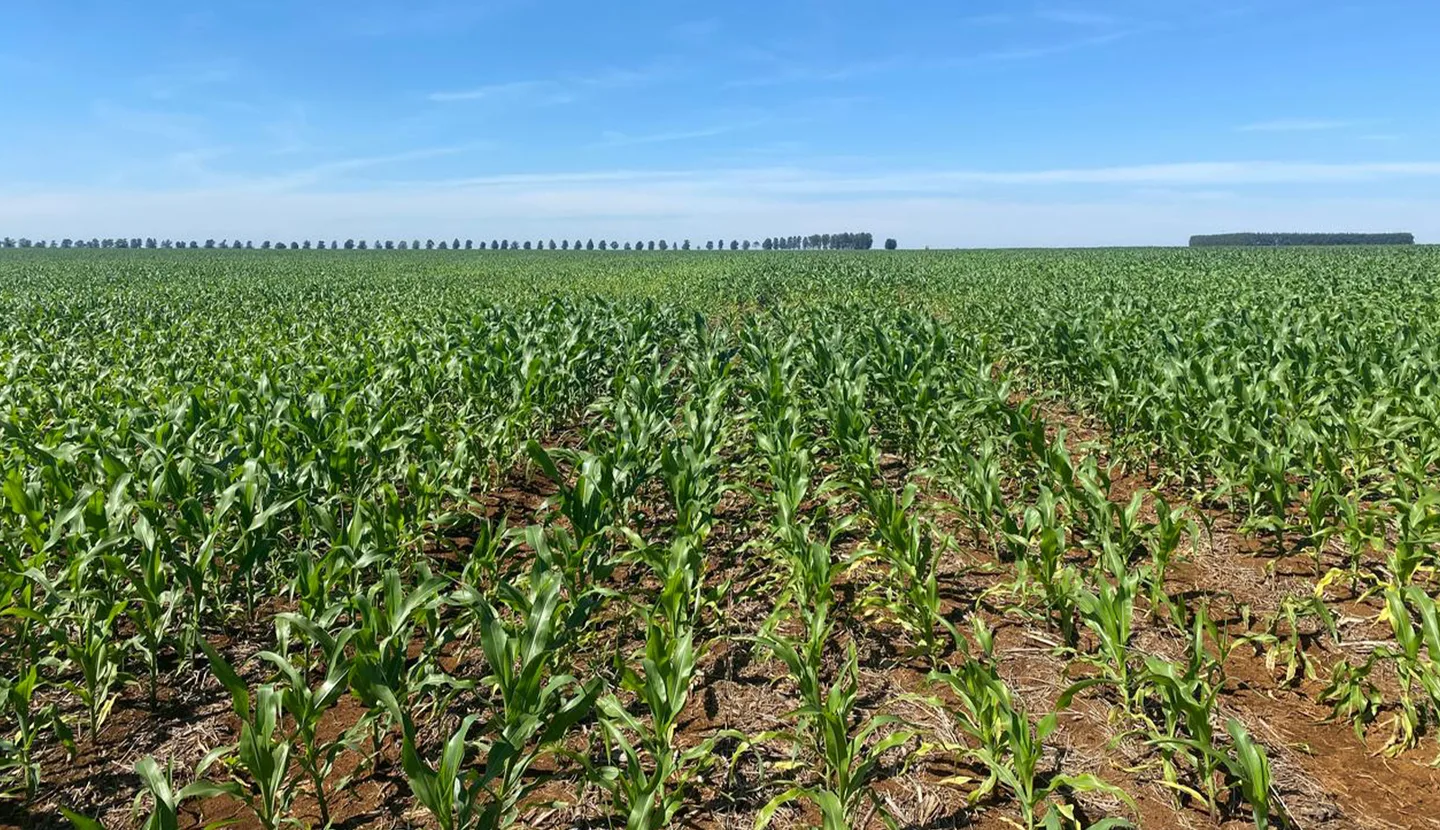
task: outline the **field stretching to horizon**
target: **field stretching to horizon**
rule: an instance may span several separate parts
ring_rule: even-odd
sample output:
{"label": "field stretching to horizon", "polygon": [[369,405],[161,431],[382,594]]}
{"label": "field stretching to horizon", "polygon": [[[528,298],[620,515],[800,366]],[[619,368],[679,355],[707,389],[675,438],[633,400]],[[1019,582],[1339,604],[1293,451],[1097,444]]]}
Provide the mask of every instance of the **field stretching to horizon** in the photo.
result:
{"label": "field stretching to horizon", "polygon": [[649,828],[1440,828],[1440,251],[1431,248],[915,252],[604,253],[261,251],[0,251],[0,826],[26,827]]}

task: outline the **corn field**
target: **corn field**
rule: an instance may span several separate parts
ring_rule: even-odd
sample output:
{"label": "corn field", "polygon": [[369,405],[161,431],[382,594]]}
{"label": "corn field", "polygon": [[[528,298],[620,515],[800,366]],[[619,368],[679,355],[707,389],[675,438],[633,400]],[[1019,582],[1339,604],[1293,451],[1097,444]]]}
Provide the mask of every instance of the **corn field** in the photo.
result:
{"label": "corn field", "polygon": [[1440,827],[1440,254],[1424,249],[534,255],[122,251],[4,252],[0,271],[0,824],[17,827],[492,828],[1337,828]]}

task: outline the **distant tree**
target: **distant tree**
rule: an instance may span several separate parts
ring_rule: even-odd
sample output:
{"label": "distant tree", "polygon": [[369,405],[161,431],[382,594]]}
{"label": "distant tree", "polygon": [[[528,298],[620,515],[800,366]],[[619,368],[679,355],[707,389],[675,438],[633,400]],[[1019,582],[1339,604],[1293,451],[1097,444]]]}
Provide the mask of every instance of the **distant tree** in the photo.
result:
{"label": "distant tree", "polygon": [[527,251],[531,250],[531,244],[528,240],[523,243],[523,250]]}
{"label": "distant tree", "polygon": [[447,242],[445,240],[441,240],[438,244],[438,250],[448,250]]}
{"label": "distant tree", "polygon": [[751,246],[750,240],[745,240],[742,244],[742,249],[745,251],[749,251]]}
{"label": "distant tree", "polygon": [[353,250],[355,246],[355,242],[351,239],[347,239],[344,244],[344,250]]}
{"label": "distant tree", "polygon": [[458,250],[461,248],[461,244],[459,238],[452,239],[451,250]]}
{"label": "distant tree", "polygon": [[1190,247],[1213,247],[1236,246],[1261,247],[1311,246],[1362,245],[1414,245],[1414,235],[1409,233],[1382,233],[1372,234],[1350,233],[1232,233],[1226,234],[1192,236],[1189,241]]}
{"label": "distant tree", "polygon": [[896,239],[892,238],[886,238],[884,245],[885,250],[893,251],[899,247]]}
{"label": "distant tree", "polygon": [[644,245],[643,241],[637,241],[634,246],[634,250],[639,251],[644,250]]}
{"label": "distant tree", "polygon": [[473,240],[467,239],[465,242],[464,249],[468,251],[473,249],[474,245]]}
{"label": "distant tree", "polygon": [[666,251],[669,249],[669,245],[667,241],[662,239],[658,242],[660,251]]}
{"label": "distant tree", "polygon": [[585,250],[589,251],[593,251],[595,246],[593,240],[587,240],[586,243]]}
{"label": "distant tree", "polygon": [[706,240],[706,251],[714,251],[714,240]]}
{"label": "distant tree", "polygon": [[616,241],[610,241],[610,247],[612,251],[619,250],[620,244]]}
{"label": "distant tree", "polygon": [[492,239],[490,246],[490,250],[499,250],[499,245],[496,240]]}
{"label": "distant tree", "polygon": [[570,244],[568,239],[561,241],[561,251],[568,251],[570,247]]}
{"label": "distant tree", "polygon": [[368,250],[368,245],[367,241],[362,239],[357,244],[358,250]]}
{"label": "distant tree", "polygon": [[551,252],[557,250],[557,243],[553,238],[548,241],[548,248]]}
{"label": "distant tree", "polygon": [[740,242],[732,239],[729,244],[730,250],[735,251],[739,250],[740,246]]}
{"label": "distant tree", "polygon": [[687,251],[691,250],[691,243],[689,239],[685,239],[681,250]]}

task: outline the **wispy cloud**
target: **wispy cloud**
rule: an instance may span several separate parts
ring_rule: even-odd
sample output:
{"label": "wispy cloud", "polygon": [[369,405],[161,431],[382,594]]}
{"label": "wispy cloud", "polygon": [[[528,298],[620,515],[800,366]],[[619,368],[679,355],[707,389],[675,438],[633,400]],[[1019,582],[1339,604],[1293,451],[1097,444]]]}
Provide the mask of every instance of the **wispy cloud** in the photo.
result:
{"label": "wispy cloud", "polygon": [[922,169],[843,172],[784,166],[707,169],[629,170],[541,173],[470,177],[425,182],[413,181],[393,184],[402,187],[494,187],[519,189],[589,187],[672,186],[714,193],[762,192],[803,198],[895,194],[921,194],[955,195],[979,192],[980,188],[1009,187],[1031,190],[1055,187],[1088,186],[1134,192],[1148,188],[1178,192],[1182,189],[1213,193],[1219,188],[1271,185],[1338,185],[1420,178],[1440,178],[1440,161],[1333,163],[1240,161],[1236,162],[1181,162],[1169,164],[1023,170]]}
{"label": "wispy cloud", "polygon": [[1358,125],[1353,121],[1328,119],[1277,119],[1252,123],[1240,126],[1235,129],[1240,132],[1308,132],[1346,129]]}
{"label": "wispy cloud", "polygon": [[760,87],[800,83],[842,82],[893,71],[907,65],[907,59],[899,55],[835,65],[784,65],[767,74],[733,80],[724,84],[728,88]]}
{"label": "wispy cloud", "polygon": [[1124,29],[1097,35],[1055,43],[1000,49],[982,53],[973,58],[962,58],[954,63],[962,65],[991,62],[1025,61],[1108,45],[1134,36],[1146,30],[1138,29]]}
{"label": "wispy cloud", "polygon": [[135,84],[142,94],[158,101],[170,101],[207,88],[229,84],[241,77],[241,71],[233,64],[219,62],[206,65],[179,66],[163,71],[142,76],[136,79]]}
{"label": "wispy cloud", "polygon": [[[187,190],[121,189],[96,186],[68,189],[0,188],[0,223],[17,235],[47,237],[82,229],[95,236],[149,234],[188,238],[224,235],[259,238],[434,237],[587,238],[759,238],[779,227],[859,226],[913,247],[1138,244],[1182,244],[1189,235],[1202,230],[1260,226],[1281,229],[1412,230],[1424,240],[1440,239],[1440,202],[1433,198],[1256,194],[1207,186],[1170,192],[1147,184],[1083,193],[969,192],[939,180],[928,191],[916,183],[935,178],[924,171],[847,176],[790,168],[728,170],[613,171],[485,177],[451,182],[415,182],[376,189],[330,188],[267,190],[229,186]],[[1162,174],[1146,168],[1105,168],[1104,180],[1173,179],[1187,165],[1168,165]],[[1440,162],[1387,166],[1384,175],[1440,176]],[[1376,175],[1375,165],[1354,165],[1345,175]],[[1029,171],[1043,179],[1055,179],[1055,171]],[[1295,169],[1289,175],[1314,177],[1315,170]]]}
{"label": "wispy cloud", "polygon": [[352,5],[344,16],[341,24],[343,32],[360,37],[392,37],[396,36],[465,34],[482,21],[500,14],[519,4],[519,0],[417,0],[401,5],[381,0],[363,0]]}
{"label": "wispy cloud", "polygon": [[176,144],[194,145],[202,142],[205,122],[202,117],[186,113],[163,110],[145,109],[121,105],[107,100],[100,100],[93,103],[91,109],[98,125],[103,129],[142,135]]}
{"label": "wispy cloud", "polygon": [[512,98],[530,94],[552,91],[558,86],[554,81],[523,80],[489,84],[462,90],[433,92],[426,96],[430,101],[442,103]]}
{"label": "wispy cloud", "polygon": [[528,79],[485,84],[465,89],[436,91],[425,95],[428,100],[435,103],[451,103],[485,101],[525,101],[541,105],[553,105],[570,103],[579,99],[586,91],[632,88],[656,82],[670,76],[671,72],[668,68],[656,66],[645,68],[624,68],[608,67],[588,73],[549,79]]}
{"label": "wispy cloud", "polygon": [[670,27],[667,33],[671,39],[688,44],[703,43],[714,37],[722,28],[721,20],[714,17],[684,21]]}
{"label": "wispy cloud", "polygon": [[1060,24],[1085,27],[1111,27],[1120,25],[1122,21],[1114,15],[1090,10],[1062,8],[1042,8],[1034,11],[1034,17],[1039,20]]}
{"label": "wispy cloud", "polygon": [[614,131],[609,131],[603,134],[602,146],[612,147],[697,140],[728,134],[759,127],[770,122],[762,119],[713,126],[689,130],[681,130],[635,135]]}
{"label": "wispy cloud", "polygon": [[232,177],[237,186],[245,190],[274,191],[290,191],[304,189],[335,180],[359,171],[460,154],[475,149],[476,144],[424,148],[398,153],[336,159],[285,173],[253,179]]}

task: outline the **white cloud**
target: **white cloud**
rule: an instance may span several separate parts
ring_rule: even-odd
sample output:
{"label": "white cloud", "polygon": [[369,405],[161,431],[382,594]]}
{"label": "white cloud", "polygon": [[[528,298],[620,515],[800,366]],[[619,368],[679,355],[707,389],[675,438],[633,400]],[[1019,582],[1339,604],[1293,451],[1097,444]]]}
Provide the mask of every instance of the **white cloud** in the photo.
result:
{"label": "white cloud", "polygon": [[484,85],[464,90],[433,92],[426,96],[430,101],[441,103],[507,98],[529,94],[555,90],[557,86],[554,81],[524,80]]}
{"label": "white cloud", "polygon": [[751,121],[717,125],[689,130],[679,130],[637,135],[614,131],[604,133],[602,146],[624,146],[697,140],[755,128],[770,123],[766,120]]}
{"label": "white cloud", "polygon": [[571,103],[587,91],[633,88],[657,82],[673,75],[675,70],[657,65],[645,68],[606,68],[585,74],[579,74],[553,79],[530,79],[486,84],[466,89],[434,91],[424,97],[435,103],[449,103],[483,101],[516,101],[523,100],[544,105]]}
{"label": "white cloud", "polygon": [[[784,227],[799,233],[830,227],[857,227],[913,245],[976,246],[1183,244],[1189,234],[1258,228],[1288,230],[1408,230],[1426,239],[1440,239],[1440,199],[1404,199],[1368,193],[1324,196],[1236,191],[1231,186],[1283,183],[1337,184],[1440,176],[1440,162],[1334,165],[1259,163],[1205,163],[1036,171],[921,171],[842,174],[791,168],[742,168],[726,170],[592,171],[485,176],[349,188],[316,184],[351,171],[401,162],[414,156],[399,154],[344,160],[249,185],[225,185],[165,192],[112,188],[0,192],[0,227],[34,238],[66,235],[291,238],[438,236],[534,238],[565,237],[673,238],[762,237]],[[455,152],[460,148],[434,148],[432,154]]]}
{"label": "white cloud", "polygon": [[1033,15],[1038,19],[1049,22],[1084,27],[1108,27],[1118,25],[1121,21],[1113,15],[1094,11],[1077,9],[1043,8],[1036,11]]}
{"label": "white cloud", "polygon": [[1321,131],[1345,129],[1357,125],[1354,121],[1319,119],[1278,119],[1247,124],[1236,128],[1240,132],[1298,132]]}

